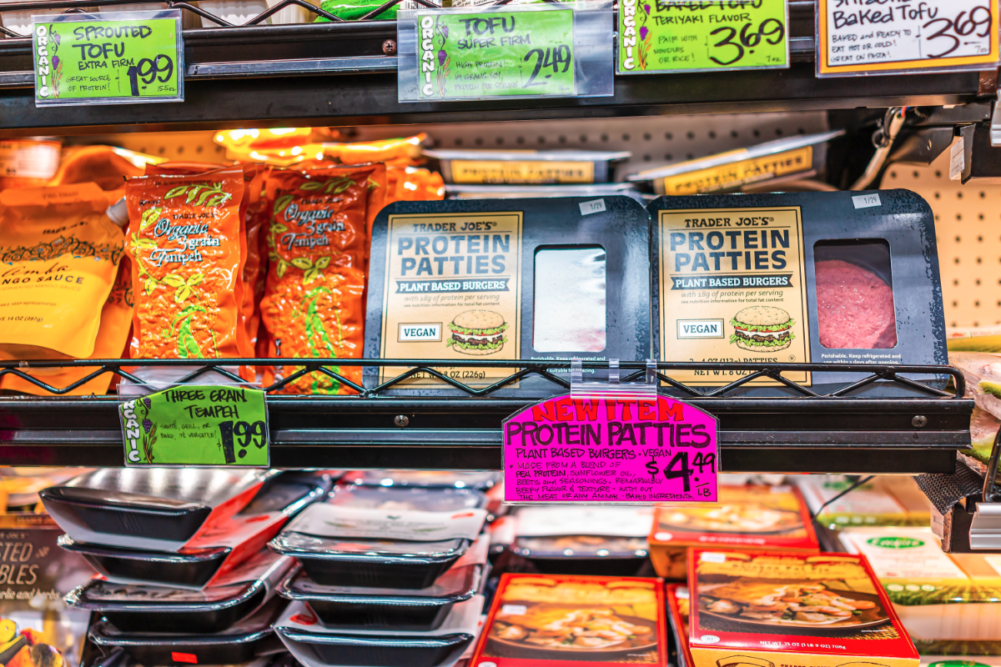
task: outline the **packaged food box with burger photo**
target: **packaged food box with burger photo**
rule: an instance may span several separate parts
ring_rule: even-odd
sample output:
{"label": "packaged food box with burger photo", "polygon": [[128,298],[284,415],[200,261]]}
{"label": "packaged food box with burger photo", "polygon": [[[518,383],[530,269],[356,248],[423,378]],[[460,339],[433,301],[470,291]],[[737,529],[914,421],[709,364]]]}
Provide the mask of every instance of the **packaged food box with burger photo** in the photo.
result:
{"label": "packaged food box with burger photo", "polygon": [[[447,377],[474,388],[486,387],[514,374],[519,369],[492,366],[485,362],[530,359],[537,361],[644,359],[650,357],[650,325],[649,216],[642,204],[629,196],[614,195],[599,197],[559,197],[528,199],[396,202],[384,208],[375,220],[372,237],[365,352],[367,358],[472,362],[467,365],[435,365],[435,369]],[[428,373],[415,374],[387,390],[396,395],[467,395],[463,391]],[[562,386],[534,372],[493,392],[492,396],[544,397],[564,391]],[[404,364],[364,371],[367,387],[386,382],[412,368]],[[597,370],[587,379],[599,381],[607,377],[607,371]],[[552,373],[567,376],[569,368],[557,365]]]}
{"label": "packaged food box with burger photo", "polygon": [[688,580],[690,619],[688,638],[692,667],[918,667],[918,654],[866,559],[856,555],[829,553],[810,554],[714,549],[693,549],[689,551]]}
{"label": "packaged food box with burger photo", "polygon": [[589,576],[503,574],[471,664],[475,667],[612,667],[626,664],[665,667],[667,659],[666,624],[663,585],[660,579]]}
{"label": "packaged food box with burger photo", "polygon": [[[869,193],[837,192],[661,197],[648,205],[655,229],[652,264],[657,276],[654,298],[654,344],[657,357],[665,361],[915,365],[948,363],[933,213],[921,196],[901,189]],[[782,376],[818,393],[826,393],[860,381],[867,373],[788,371]],[[721,386],[738,380],[749,371],[696,370],[672,371],[671,378],[691,386]],[[735,393],[765,396],[802,395],[770,378],[757,378],[735,389]],[[878,380],[855,390],[853,395],[903,396],[919,392],[902,384]],[[932,385],[944,387],[947,377],[931,378]]]}

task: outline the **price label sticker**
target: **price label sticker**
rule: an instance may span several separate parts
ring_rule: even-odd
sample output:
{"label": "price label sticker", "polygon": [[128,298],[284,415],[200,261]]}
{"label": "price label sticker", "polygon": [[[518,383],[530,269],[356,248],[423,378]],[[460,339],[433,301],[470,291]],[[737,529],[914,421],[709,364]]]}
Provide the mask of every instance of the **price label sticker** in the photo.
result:
{"label": "price label sticker", "polygon": [[519,11],[474,13],[422,12],[417,13],[419,80],[419,100],[424,101],[520,96],[571,96],[575,95],[574,11],[570,9],[530,9]]}
{"label": "price label sticker", "polygon": [[192,386],[184,385],[123,402],[119,411],[125,445],[125,466],[231,466],[268,467],[270,462],[269,434],[265,393],[259,390],[225,386]]}
{"label": "price label sticker", "polygon": [[574,395],[548,399],[527,407],[503,421],[504,502],[513,503],[576,503],[717,502],[719,460],[718,421],[713,415],[687,403],[660,395],[626,396],[616,394]]}
{"label": "price label sticker", "polygon": [[111,104],[184,101],[183,76],[184,64],[180,10],[90,14],[71,14],[37,17],[32,30],[33,44],[36,106]]}
{"label": "price label sticker", "polygon": [[912,72],[927,69],[956,70],[994,66],[999,62],[998,0],[923,0],[917,3],[897,2],[877,4],[859,0],[819,0],[818,21],[819,26],[817,66],[818,76],[844,76],[866,73]]}
{"label": "price label sticker", "polygon": [[619,0],[619,41],[618,70],[620,74],[711,71],[741,69],[787,68],[789,64],[788,13],[786,0]]}

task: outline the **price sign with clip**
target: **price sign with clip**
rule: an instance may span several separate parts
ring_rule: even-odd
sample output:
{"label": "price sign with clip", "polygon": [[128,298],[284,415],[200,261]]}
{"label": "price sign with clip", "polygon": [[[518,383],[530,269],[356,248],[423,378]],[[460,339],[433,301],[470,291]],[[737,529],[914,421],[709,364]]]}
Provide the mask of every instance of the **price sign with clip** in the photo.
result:
{"label": "price sign with clip", "polygon": [[270,464],[268,419],[264,392],[240,387],[183,385],[123,402],[119,411],[125,445],[125,465],[131,467],[154,466],[233,466],[266,467]]}
{"label": "price sign with clip", "polygon": [[865,74],[914,73],[926,70],[992,69],[999,62],[998,0],[923,0],[919,2],[866,3],[861,0],[819,0],[818,8],[817,76],[848,76]]}
{"label": "price sign with clip", "polygon": [[36,106],[91,105],[184,101],[184,59],[180,10],[35,16],[32,31]]}

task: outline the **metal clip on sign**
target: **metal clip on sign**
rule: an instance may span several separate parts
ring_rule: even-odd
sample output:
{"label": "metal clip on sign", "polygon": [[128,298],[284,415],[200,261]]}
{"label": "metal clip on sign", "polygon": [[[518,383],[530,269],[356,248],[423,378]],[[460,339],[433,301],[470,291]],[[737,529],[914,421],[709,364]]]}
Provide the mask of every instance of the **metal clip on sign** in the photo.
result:
{"label": "metal clip on sign", "polygon": [[975,550],[1001,550],[1001,502],[997,502],[996,487],[996,479],[1001,458],[1001,447],[999,443],[1001,439],[1001,430],[995,438],[985,477],[982,499],[977,505],[970,529],[970,549]]}

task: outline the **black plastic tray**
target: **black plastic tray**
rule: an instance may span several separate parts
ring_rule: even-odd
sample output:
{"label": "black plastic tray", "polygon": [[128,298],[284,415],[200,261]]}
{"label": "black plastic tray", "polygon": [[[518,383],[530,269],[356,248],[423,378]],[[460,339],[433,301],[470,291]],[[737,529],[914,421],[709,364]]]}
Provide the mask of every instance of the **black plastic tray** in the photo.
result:
{"label": "black plastic tray", "polygon": [[430,638],[398,636],[372,636],[316,634],[280,627],[275,631],[286,640],[309,645],[319,661],[331,665],[375,667],[436,667],[461,655],[474,639],[474,635],[462,633]]}
{"label": "black plastic tray", "polygon": [[470,565],[449,570],[430,587],[418,590],[350,587],[324,587],[313,582],[305,571],[294,572],[278,588],[279,594],[286,599],[305,602],[325,625],[345,629],[390,629],[402,632],[430,631],[439,628],[456,603],[470,599],[482,589],[484,565]]}
{"label": "black plastic tray", "polygon": [[[637,547],[642,544],[643,548],[632,549],[608,549],[597,546],[571,550],[569,554],[564,550],[553,548],[529,548],[530,540],[546,542],[549,538],[517,538],[510,548],[515,557],[531,564],[532,569],[543,574],[630,576],[637,576],[640,570],[649,562],[645,539],[636,538]],[[612,543],[617,540],[626,540],[630,538],[610,537],[606,540]],[[561,538],[550,538],[554,541]]]}
{"label": "black plastic tray", "polygon": [[191,553],[138,552],[122,549],[77,543],[67,535],[61,535],[58,540],[59,546],[66,550],[81,554],[97,572],[110,579],[153,582],[166,586],[202,587],[208,583],[228,556],[231,550],[227,548],[206,549]]}

